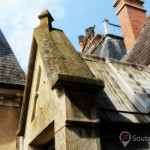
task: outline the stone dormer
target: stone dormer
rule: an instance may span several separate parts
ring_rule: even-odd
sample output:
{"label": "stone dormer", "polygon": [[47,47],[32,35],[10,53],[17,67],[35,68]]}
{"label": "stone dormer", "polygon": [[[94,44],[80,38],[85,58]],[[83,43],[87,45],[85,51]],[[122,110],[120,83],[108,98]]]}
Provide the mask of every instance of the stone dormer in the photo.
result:
{"label": "stone dormer", "polygon": [[[69,149],[69,147],[75,147],[70,143],[78,141],[78,137],[72,136],[77,139],[69,138],[70,134],[75,134],[75,132],[79,132],[80,130],[88,136],[95,137],[97,135],[95,127],[99,120],[98,119],[94,108],[95,102],[96,93],[103,89],[104,85],[101,79],[94,79],[93,75],[83,60],[67,38],[63,31],[55,28],[51,24],[53,20],[49,12],[46,10],[41,13],[40,17],[40,25],[34,30],[32,46],[31,50],[29,63],[27,80],[25,88],[25,96],[24,96],[20,122],[18,133],[18,145],[24,145],[24,150],[31,149],[37,150],[35,149],[39,148],[50,149],[54,146],[57,149]],[[80,150],[89,139],[83,138],[80,145]],[[97,148],[96,140],[90,141],[93,143],[91,149]],[[82,128],[82,126],[89,126],[89,129]],[[65,136],[65,138],[60,139],[61,134]],[[22,141],[22,136],[25,136],[24,140]],[[77,131],[73,132],[69,129],[75,130]],[[80,127],[76,125],[80,123]],[[91,133],[88,135],[88,130]],[[67,141],[71,140],[72,142]],[[75,126],[72,128],[71,126]]]}

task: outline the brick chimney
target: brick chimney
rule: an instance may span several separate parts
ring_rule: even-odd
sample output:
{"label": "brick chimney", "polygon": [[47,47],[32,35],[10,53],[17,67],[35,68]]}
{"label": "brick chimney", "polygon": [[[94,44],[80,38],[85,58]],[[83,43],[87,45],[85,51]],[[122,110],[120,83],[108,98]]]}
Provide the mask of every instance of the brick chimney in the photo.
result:
{"label": "brick chimney", "polygon": [[146,21],[147,20],[146,11],[143,5],[144,4],[144,0],[116,0],[113,6],[116,8],[117,12],[116,14],[117,14],[119,18],[122,31],[126,47],[127,51],[128,50],[134,45],[139,34],[141,30],[141,29]]}
{"label": "brick chimney", "polygon": [[85,30],[86,36],[81,35],[79,36],[78,37],[79,42],[80,46],[80,50],[82,53],[85,47],[87,43],[88,45],[88,41],[89,43],[95,36],[95,31],[94,33],[95,24],[94,27],[90,27],[86,29]]}

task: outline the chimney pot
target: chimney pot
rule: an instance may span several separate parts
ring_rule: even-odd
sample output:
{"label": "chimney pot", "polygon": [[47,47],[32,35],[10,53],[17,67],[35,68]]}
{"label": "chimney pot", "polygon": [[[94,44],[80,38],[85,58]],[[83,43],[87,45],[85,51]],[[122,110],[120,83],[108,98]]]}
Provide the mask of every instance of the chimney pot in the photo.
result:
{"label": "chimney pot", "polygon": [[83,35],[79,35],[81,36],[78,36],[79,43],[82,42],[85,37]]}
{"label": "chimney pot", "polygon": [[82,52],[83,49],[86,43],[86,37],[82,35],[78,36],[78,38],[80,46],[80,51]]}
{"label": "chimney pot", "polygon": [[94,37],[95,32],[94,34],[94,28],[92,27],[88,27],[90,28],[85,29],[86,37],[87,37],[89,41],[90,40]]}

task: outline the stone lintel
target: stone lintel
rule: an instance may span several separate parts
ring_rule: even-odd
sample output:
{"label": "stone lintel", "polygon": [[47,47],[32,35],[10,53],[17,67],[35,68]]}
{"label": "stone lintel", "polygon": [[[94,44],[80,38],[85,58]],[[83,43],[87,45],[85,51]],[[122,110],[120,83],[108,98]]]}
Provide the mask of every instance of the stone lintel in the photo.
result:
{"label": "stone lintel", "polygon": [[17,107],[21,107],[21,97],[12,96],[4,95],[0,95],[0,106],[6,106]]}
{"label": "stone lintel", "polygon": [[98,119],[94,121],[88,121],[74,120],[66,120],[66,126],[77,126],[90,127],[99,127],[100,120]]}

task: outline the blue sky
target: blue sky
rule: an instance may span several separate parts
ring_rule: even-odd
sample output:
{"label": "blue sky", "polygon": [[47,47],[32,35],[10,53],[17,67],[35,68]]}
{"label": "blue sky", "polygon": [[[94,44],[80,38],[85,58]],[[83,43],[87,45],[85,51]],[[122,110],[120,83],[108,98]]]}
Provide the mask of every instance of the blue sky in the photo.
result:
{"label": "blue sky", "polygon": [[[49,0],[21,0],[1,0],[0,11],[1,16],[0,19],[0,27],[2,30],[14,52],[22,67],[25,72],[27,71],[28,60],[29,56],[32,38],[33,30],[39,24],[39,20],[37,17],[43,9],[48,9],[55,20],[53,23],[54,27],[61,29],[65,32],[69,39],[77,50],[79,50],[78,36],[85,33],[85,29],[91,26],[96,25],[95,32],[98,33],[103,33],[104,31],[102,23],[105,17],[112,23],[119,24],[119,20],[115,13],[116,12],[112,5],[113,5],[114,0],[92,0],[94,1],[88,0]],[[149,0],[145,0],[145,7],[147,10],[147,15],[150,15],[150,4]]]}

